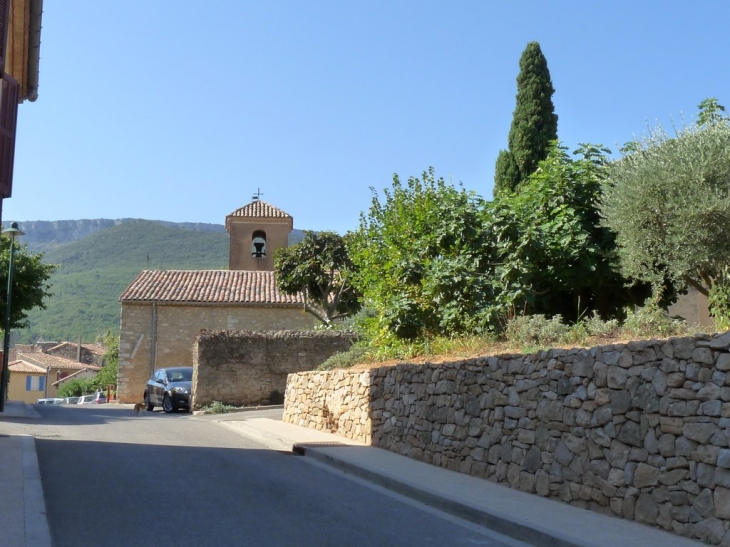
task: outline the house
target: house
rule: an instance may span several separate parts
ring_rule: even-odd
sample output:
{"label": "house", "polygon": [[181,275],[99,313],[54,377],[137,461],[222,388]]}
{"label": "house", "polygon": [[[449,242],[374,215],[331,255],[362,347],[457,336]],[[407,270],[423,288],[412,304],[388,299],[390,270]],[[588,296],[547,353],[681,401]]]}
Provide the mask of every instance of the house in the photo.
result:
{"label": "house", "polygon": [[142,400],[145,383],[156,369],[172,366],[192,366],[194,338],[202,330],[299,330],[312,328],[317,320],[305,311],[302,295],[285,295],[278,290],[273,270],[273,255],[278,248],[286,248],[288,235],[293,226],[292,216],[256,198],[252,202],[226,216],[226,227],[230,237],[228,270],[145,270],[128,286],[119,299],[122,305],[117,396],[120,403],[136,403]]}
{"label": "house", "polygon": [[9,365],[10,378],[8,388],[8,399],[14,401],[21,401],[27,403],[35,403],[37,399],[45,397],[45,392],[47,369],[43,367],[22,361],[11,361]]}
{"label": "house", "polygon": [[27,402],[35,402],[36,398],[51,397],[57,397],[60,384],[64,381],[73,378],[90,378],[94,376],[101,370],[101,366],[76,361],[41,351],[24,353],[18,351],[16,358],[8,368],[10,372],[10,381],[8,393],[9,400],[21,400]]}

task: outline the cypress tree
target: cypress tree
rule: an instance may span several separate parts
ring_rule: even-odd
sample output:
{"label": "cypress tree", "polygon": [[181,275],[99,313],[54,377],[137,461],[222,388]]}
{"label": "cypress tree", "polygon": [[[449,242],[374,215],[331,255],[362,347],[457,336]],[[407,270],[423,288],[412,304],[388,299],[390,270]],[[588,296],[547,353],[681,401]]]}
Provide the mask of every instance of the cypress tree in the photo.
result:
{"label": "cypress tree", "polygon": [[519,184],[536,170],[539,162],[547,157],[549,142],[557,139],[557,123],[558,117],[554,112],[552,97],[554,92],[546,60],[538,42],[529,42],[520,59],[520,70],[517,80],[517,90],[516,105],[508,138],[508,150],[501,151],[497,159],[495,171],[494,196],[504,190],[515,191]]}

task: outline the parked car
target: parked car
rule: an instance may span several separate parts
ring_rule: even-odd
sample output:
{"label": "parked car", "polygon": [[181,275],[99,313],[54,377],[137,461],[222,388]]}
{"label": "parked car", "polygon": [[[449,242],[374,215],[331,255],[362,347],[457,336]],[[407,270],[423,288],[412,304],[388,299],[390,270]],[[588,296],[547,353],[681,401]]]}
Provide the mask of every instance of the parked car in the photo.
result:
{"label": "parked car", "polygon": [[175,367],[156,370],[147,383],[144,394],[144,402],[147,411],[152,411],[155,406],[161,406],[166,413],[174,412],[181,408],[186,408],[189,412],[191,403],[191,388],[193,367]]}
{"label": "parked car", "polygon": [[67,397],[64,399],[64,403],[67,404],[78,404],[80,397],[76,396],[71,396],[73,397]]}
{"label": "parked car", "polygon": [[102,392],[98,392],[94,394],[94,396],[92,402],[96,404],[102,404],[107,403],[107,401],[106,394]]}
{"label": "parked car", "polygon": [[41,404],[52,405],[61,404],[65,401],[61,398],[39,398],[41,399],[37,399],[36,404]]}
{"label": "parked car", "polygon": [[91,395],[84,395],[80,397],[77,403],[78,404],[80,405],[85,404],[89,404],[93,403],[94,394]]}

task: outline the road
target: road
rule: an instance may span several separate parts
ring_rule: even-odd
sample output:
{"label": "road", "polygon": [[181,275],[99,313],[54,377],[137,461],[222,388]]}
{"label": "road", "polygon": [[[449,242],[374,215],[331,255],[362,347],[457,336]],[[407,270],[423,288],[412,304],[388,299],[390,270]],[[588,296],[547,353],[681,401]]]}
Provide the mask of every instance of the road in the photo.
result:
{"label": "road", "polygon": [[511,547],[522,544],[434,510],[289,453],[273,451],[233,431],[212,422],[217,417],[153,412],[136,418],[128,405],[88,405],[80,406],[35,406],[44,419],[0,424],[1,433],[34,434],[54,547],[102,546],[107,547],[294,546],[298,547],[451,546]]}

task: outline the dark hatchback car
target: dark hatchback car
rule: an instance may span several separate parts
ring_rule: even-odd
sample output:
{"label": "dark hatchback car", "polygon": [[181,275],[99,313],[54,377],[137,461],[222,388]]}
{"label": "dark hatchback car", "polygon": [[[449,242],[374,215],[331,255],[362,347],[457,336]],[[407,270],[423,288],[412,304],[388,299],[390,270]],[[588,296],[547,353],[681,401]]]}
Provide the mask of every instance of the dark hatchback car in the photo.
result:
{"label": "dark hatchback car", "polygon": [[152,411],[155,406],[161,406],[165,412],[170,413],[182,408],[190,409],[191,399],[191,387],[193,367],[177,367],[176,368],[158,369],[148,381],[145,389],[144,400],[147,411]]}

